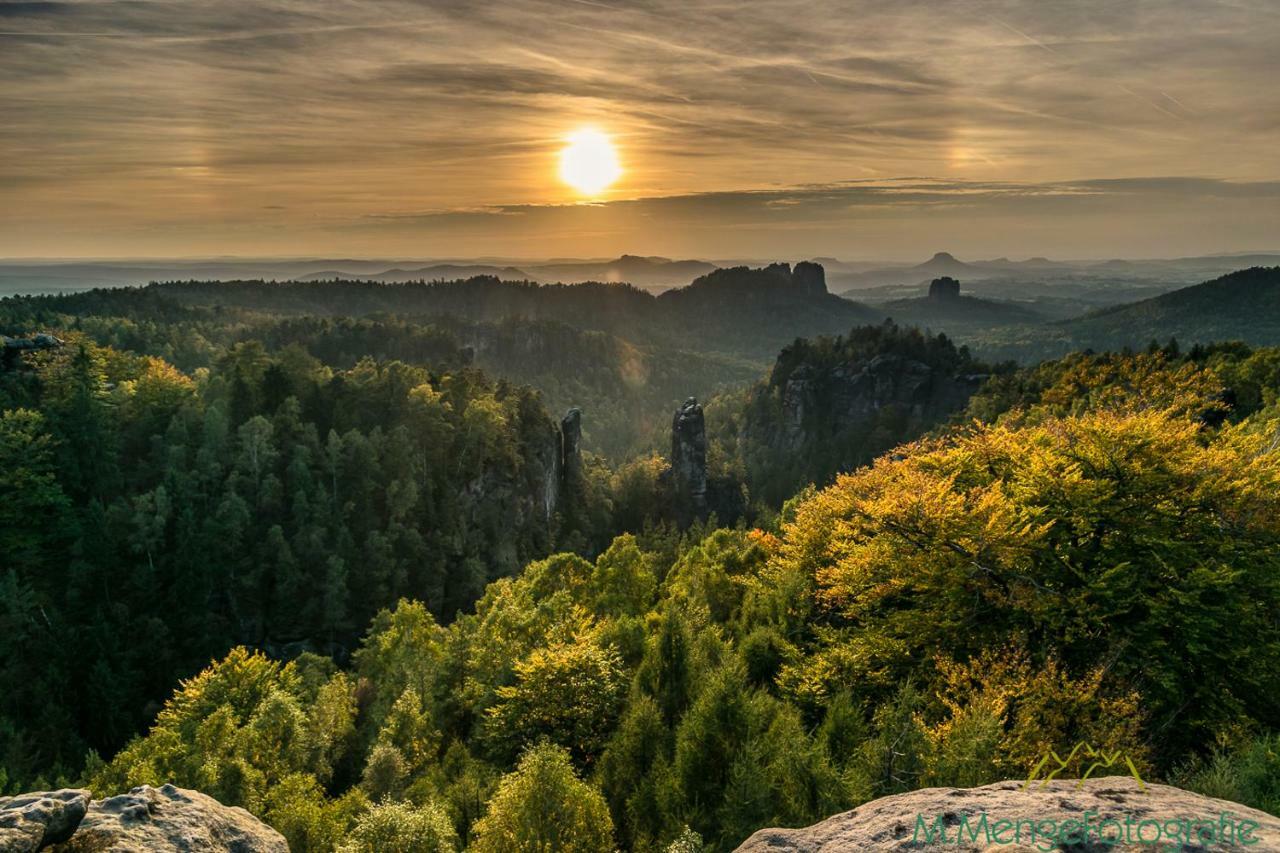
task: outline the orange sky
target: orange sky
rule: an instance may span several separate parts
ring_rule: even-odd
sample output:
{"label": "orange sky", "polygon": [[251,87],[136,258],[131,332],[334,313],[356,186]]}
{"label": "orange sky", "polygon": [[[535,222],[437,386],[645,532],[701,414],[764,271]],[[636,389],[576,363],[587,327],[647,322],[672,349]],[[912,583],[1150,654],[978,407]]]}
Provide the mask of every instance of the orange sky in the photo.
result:
{"label": "orange sky", "polygon": [[[1156,255],[1280,246],[1280,86],[1280,7],[1270,0],[1035,0],[660,2],[513,0],[503,3],[330,0],[26,0],[0,6],[0,256],[256,254],[600,256],[625,251],[696,256],[833,254],[854,257],[912,256],[943,246],[964,254]],[[615,138],[625,174],[590,207],[557,179],[556,155],[567,134],[588,124]]]}

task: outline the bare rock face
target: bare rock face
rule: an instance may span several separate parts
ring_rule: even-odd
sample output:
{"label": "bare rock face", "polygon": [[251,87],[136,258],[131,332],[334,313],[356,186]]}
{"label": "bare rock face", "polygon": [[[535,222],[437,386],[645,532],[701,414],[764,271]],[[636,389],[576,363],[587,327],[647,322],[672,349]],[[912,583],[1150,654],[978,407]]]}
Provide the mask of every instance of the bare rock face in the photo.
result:
{"label": "bare rock face", "polygon": [[240,808],[226,806],[199,792],[164,785],[159,788],[144,786],[132,789],[129,793],[92,802],[85,817],[68,840],[52,849],[58,853],[132,853],[136,851],[168,851],[193,853],[288,853],[287,843],[280,834]]}
{"label": "bare rock face", "polygon": [[21,853],[36,851],[67,840],[80,824],[87,812],[90,801],[90,792],[86,790],[65,789],[56,791],[32,793],[0,798],[0,850]]}
{"label": "bare rock face", "polygon": [[670,460],[671,472],[678,499],[689,506],[695,514],[701,515],[707,508],[707,472],[705,423],[703,409],[695,398],[688,398],[673,416],[671,456]]}
{"label": "bare rock face", "polygon": [[568,487],[576,483],[581,474],[582,461],[581,456],[581,449],[582,413],[579,407],[571,407],[562,419],[560,425],[562,440],[562,472],[565,483]]}
{"label": "bare rock face", "polygon": [[878,799],[804,829],[766,829],[758,831],[738,848],[738,853],[814,853],[943,850],[968,852],[1059,850],[1068,851],[1201,851],[1243,849],[1280,852],[1280,818],[1227,801],[1210,798],[1173,787],[1147,783],[1145,789],[1130,777],[1106,777],[1087,780],[1058,780],[1026,790],[1022,781],[1008,781],[971,789],[933,788]]}
{"label": "bare rock face", "polygon": [[[897,354],[882,354],[865,361],[854,361],[821,368],[803,364],[791,370],[781,382],[783,419],[780,449],[793,452],[802,448],[811,429],[822,434],[839,434],[870,422],[881,409],[892,406],[911,421],[931,422],[963,407],[983,377],[954,376],[934,369],[922,362]],[[810,424],[809,416],[822,417],[824,424]]]}

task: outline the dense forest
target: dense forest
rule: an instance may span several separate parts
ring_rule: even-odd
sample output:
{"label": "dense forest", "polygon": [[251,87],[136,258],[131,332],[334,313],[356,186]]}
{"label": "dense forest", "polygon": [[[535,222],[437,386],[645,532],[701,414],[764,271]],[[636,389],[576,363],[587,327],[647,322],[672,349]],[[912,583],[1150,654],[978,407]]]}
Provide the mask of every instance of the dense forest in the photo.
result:
{"label": "dense forest", "polygon": [[[717,269],[684,286],[656,295],[620,282],[546,285],[481,276],[455,281],[179,281],[0,300],[0,331],[13,334],[40,328],[78,329],[98,343],[164,359],[185,372],[211,366],[230,346],[258,341],[271,353],[297,345],[330,367],[351,368],[363,357],[400,361],[440,371],[469,366],[540,391],[547,409],[561,413],[576,405],[591,415],[583,423],[584,448],[616,462],[664,446],[667,413],[689,395],[704,399],[751,384],[796,340],[844,335],[850,328],[894,319],[898,325],[945,336],[987,364],[1029,363],[1086,349],[1118,350],[1172,337],[1189,344],[1239,340],[1255,345],[1280,345],[1280,268],[1252,268],[1146,300],[1051,322],[1056,289],[1070,290],[1070,282],[1030,289],[1023,299],[1004,289],[998,301],[961,295],[894,300],[870,305],[829,294],[822,265],[803,263]],[[991,284],[941,279],[963,289]]]}
{"label": "dense forest", "polygon": [[[683,366],[673,355],[662,392],[636,392],[656,435],[599,455],[579,451],[576,417],[547,406],[546,376],[578,382],[577,361],[593,351],[609,371],[619,338],[546,319],[366,316],[364,303],[313,313],[301,285],[280,290],[272,311],[174,296],[206,284],[0,301],[0,333],[58,335],[31,349],[7,348],[0,370],[0,556],[0,612],[4,620],[0,753],[6,791],[82,781],[98,792],[172,781],[246,808],[280,830],[295,850],[728,850],[761,825],[802,825],[882,795],[928,785],[972,785],[1021,776],[1045,750],[1081,739],[1127,753],[1151,777],[1277,812],[1280,797],[1280,350],[1229,344],[1073,355],[1029,367],[985,364],[945,337],[881,323],[779,344],[772,372],[705,403],[706,439],[681,433],[703,408],[676,405]],[[709,497],[691,516],[680,508],[680,440],[692,440]],[[502,357],[482,354],[467,337],[483,324]],[[765,302],[777,298],[778,270],[760,280]],[[720,352],[725,364],[755,364],[742,349]]]}
{"label": "dense forest", "polygon": [[260,345],[272,354],[296,347],[329,366],[349,369],[362,359],[395,360],[443,371],[475,366],[492,375],[537,388],[551,411],[563,412],[574,405],[590,409],[583,429],[587,449],[621,459],[652,438],[663,413],[690,393],[705,395],[754,379],[760,373],[760,362],[731,354],[668,348],[610,333],[594,326],[581,329],[556,318],[495,315],[493,319],[463,319],[450,313],[406,320],[398,310],[364,316],[275,313],[272,300],[248,300],[249,307],[183,305],[172,295],[184,286],[157,286],[153,288],[104,290],[68,296],[13,299],[0,302],[0,327],[16,333],[31,328],[73,329],[104,345],[161,358],[188,373],[215,364],[229,349],[243,343]]}

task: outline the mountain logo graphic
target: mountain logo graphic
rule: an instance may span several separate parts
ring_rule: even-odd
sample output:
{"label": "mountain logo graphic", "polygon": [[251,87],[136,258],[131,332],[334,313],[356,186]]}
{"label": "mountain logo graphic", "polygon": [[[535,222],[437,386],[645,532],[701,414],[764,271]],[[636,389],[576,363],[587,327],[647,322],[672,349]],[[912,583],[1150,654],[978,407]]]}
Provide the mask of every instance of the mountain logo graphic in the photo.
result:
{"label": "mountain logo graphic", "polygon": [[1080,741],[1064,759],[1056,751],[1050,750],[1033,769],[1023,787],[1024,791],[1030,789],[1033,784],[1040,788],[1045,788],[1057,775],[1071,766],[1080,758],[1079,765],[1084,766],[1086,761],[1091,761],[1078,781],[1075,788],[1080,789],[1086,780],[1099,768],[1110,768],[1122,762],[1144,793],[1147,789],[1133,761],[1119,749],[1109,755],[1084,741]]}

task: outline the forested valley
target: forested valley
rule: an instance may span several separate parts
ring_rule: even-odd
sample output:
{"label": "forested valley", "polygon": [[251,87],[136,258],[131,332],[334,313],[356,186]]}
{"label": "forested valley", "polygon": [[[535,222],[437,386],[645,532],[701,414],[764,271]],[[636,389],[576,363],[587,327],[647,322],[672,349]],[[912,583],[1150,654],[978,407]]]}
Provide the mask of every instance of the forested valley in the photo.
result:
{"label": "forested valley", "polygon": [[895,325],[825,292],[801,266],[715,273],[697,287],[656,298],[624,286],[551,289],[491,282],[445,285],[187,283],[0,301],[0,468],[6,477],[0,511],[0,764],[7,793],[76,782],[104,791],[172,781],[250,810],[280,831],[296,851],[582,850],[728,851],[762,825],[801,825],[883,795],[930,785],[970,786],[1022,776],[1044,751],[1082,740],[1131,756],[1145,776],[1280,813],[1280,349],[1228,342],[1074,354],[1029,366],[989,362],[943,335]]}

